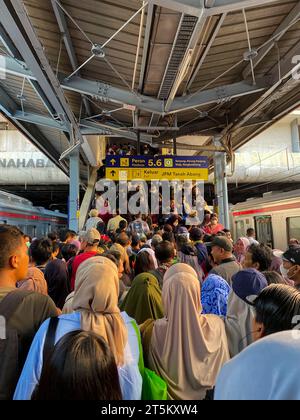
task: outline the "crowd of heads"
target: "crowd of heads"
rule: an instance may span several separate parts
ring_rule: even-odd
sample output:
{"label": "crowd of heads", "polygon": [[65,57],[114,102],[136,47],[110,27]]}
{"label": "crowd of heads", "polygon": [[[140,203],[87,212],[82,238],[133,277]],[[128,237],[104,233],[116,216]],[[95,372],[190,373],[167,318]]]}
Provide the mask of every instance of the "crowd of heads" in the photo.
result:
{"label": "crowd of heads", "polygon": [[[229,358],[240,357],[259,341],[287,331],[297,329],[300,315],[300,246],[294,238],[285,252],[271,249],[268,245],[256,241],[254,228],[248,229],[244,237],[233,239],[231,232],[219,223],[217,215],[206,212],[201,226],[186,226],[183,219],[173,213],[161,223],[142,215],[132,218],[116,214],[104,223],[97,211],[91,211],[86,230],[78,233],[68,229],[49,233],[47,238],[30,238],[13,226],[0,226],[0,288],[16,287],[50,296],[59,314],[81,313],[81,321],[75,331],[66,331],[56,343],[43,365],[38,382],[30,394],[33,400],[71,399],[96,400],[123,399],[125,392],[118,368],[126,363],[125,348],[129,333],[122,312],[140,325],[145,355],[145,363],[168,384],[168,398],[181,399],[192,398],[206,399],[217,383],[217,399],[225,398],[218,385],[218,375],[224,381],[221,371],[228,368]],[[172,386],[178,374],[172,369],[171,360],[176,360],[181,373],[176,387]],[[15,395],[21,398],[22,378],[26,371],[26,364]],[[181,355],[181,349],[187,345],[187,351]],[[197,375],[196,386],[193,377],[196,371]],[[216,349],[212,355],[208,348]],[[207,384],[205,376],[211,377]]]}

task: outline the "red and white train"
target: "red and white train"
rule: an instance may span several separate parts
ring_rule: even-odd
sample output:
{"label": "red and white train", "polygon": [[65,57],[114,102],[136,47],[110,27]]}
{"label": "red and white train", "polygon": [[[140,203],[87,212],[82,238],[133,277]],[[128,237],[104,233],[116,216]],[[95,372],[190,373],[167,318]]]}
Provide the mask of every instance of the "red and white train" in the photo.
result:
{"label": "red and white train", "polygon": [[0,224],[8,224],[17,226],[21,229],[23,233],[33,237],[42,237],[47,236],[47,234],[67,227],[68,223],[68,216],[56,211],[50,211],[40,207],[34,207],[32,203],[28,200],[6,192],[0,191]]}
{"label": "red and white train", "polygon": [[278,192],[266,193],[260,198],[248,199],[246,202],[237,204],[231,208],[232,228],[235,239],[245,235],[248,228],[255,228],[257,239],[259,242],[267,244],[273,248],[283,250],[287,249],[289,240],[293,238],[300,240],[300,189],[295,191],[279,193]]}

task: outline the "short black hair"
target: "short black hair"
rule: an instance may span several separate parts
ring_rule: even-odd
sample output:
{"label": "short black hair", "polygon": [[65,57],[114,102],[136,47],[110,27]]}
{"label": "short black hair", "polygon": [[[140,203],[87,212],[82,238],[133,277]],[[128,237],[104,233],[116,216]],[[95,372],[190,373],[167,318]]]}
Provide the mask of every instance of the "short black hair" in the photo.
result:
{"label": "short black hair", "polygon": [[50,241],[52,242],[52,252],[54,253],[58,251],[59,249],[60,251],[60,246],[58,242],[54,241]]}
{"label": "short black hair", "polygon": [[248,228],[247,231],[247,236],[253,235],[255,232],[256,231],[252,228]]}
{"label": "short black hair", "polygon": [[89,401],[122,400],[122,396],[117,367],[114,356],[108,345],[103,338],[92,332],[85,332],[78,330],[64,335],[56,345],[54,349],[44,363],[39,383],[32,396],[32,400],[54,401],[57,400],[72,401],[76,400]]}
{"label": "short black hair", "polygon": [[52,242],[56,241],[59,241],[59,235],[55,232],[51,232],[49,233],[48,234],[48,240],[49,238]]}
{"label": "short black hair", "polygon": [[127,228],[128,224],[126,220],[121,220],[119,224],[119,227],[120,231],[121,231]]}
{"label": "short black hair", "polygon": [[61,229],[59,233],[59,238],[61,242],[64,242],[70,238],[74,238],[78,235],[77,234],[75,231],[68,229]]}
{"label": "short black hair", "polygon": [[140,243],[140,239],[138,235],[134,234],[132,237],[131,242],[131,246],[133,247],[137,247]]}
{"label": "short black hair", "polygon": [[161,264],[169,262],[173,260],[175,256],[175,253],[174,244],[168,241],[163,241],[158,244],[155,249],[155,255],[157,259]]}
{"label": "short black hair", "polygon": [[300,315],[300,292],[294,288],[286,285],[278,284],[273,284],[263,290],[259,295],[254,302],[254,305],[256,314],[255,318],[257,322],[263,324],[265,329],[264,334],[265,336],[283,331],[295,329],[299,321],[294,324],[294,318]]}
{"label": "short black hair", "polygon": [[17,249],[21,247],[24,242],[24,236],[21,230],[14,226],[8,225],[0,225],[0,269],[4,269],[7,268],[10,258]]}
{"label": "short black hair", "polygon": [[248,248],[248,252],[251,253],[252,257],[252,262],[255,263],[259,263],[259,271],[264,272],[264,271],[268,271],[272,263],[273,258],[273,254],[271,248],[263,244],[255,245],[257,244],[253,244]]}
{"label": "short black hair", "polygon": [[30,254],[33,260],[38,266],[46,264],[50,259],[52,255],[53,250],[52,243],[49,239],[45,238],[41,238],[43,239],[37,239],[33,241],[30,247]]}
{"label": "short black hair", "polygon": [[162,236],[163,241],[167,241],[173,243],[177,242],[175,240],[175,234],[174,236],[173,232],[164,232]]}
{"label": "short black hair", "polygon": [[79,250],[78,249],[75,244],[66,244],[61,248],[61,252],[62,256],[65,260],[67,263],[70,259],[75,258]]}

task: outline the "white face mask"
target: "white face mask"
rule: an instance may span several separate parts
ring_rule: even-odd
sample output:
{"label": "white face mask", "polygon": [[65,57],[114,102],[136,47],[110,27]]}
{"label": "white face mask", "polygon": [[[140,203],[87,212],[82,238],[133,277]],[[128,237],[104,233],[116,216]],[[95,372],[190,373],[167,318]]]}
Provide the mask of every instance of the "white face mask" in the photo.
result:
{"label": "white face mask", "polygon": [[289,269],[286,269],[283,265],[283,263],[280,267],[280,271],[282,275],[284,278],[288,278]]}

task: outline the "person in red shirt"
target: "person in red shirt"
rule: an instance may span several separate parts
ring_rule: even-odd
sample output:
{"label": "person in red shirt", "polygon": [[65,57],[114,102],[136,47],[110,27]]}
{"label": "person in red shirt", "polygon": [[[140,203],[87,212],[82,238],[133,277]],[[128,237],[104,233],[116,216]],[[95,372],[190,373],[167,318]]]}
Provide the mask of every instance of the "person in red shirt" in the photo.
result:
{"label": "person in red shirt", "polygon": [[98,255],[98,246],[101,240],[101,236],[97,229],[92,228],[83,235],[81,247],[84,251],[84,252],[76,257],[75,258],[72,264],[71,286],[71,290],[74,291],[75,287],[75,283],[76,275],[79,265],[83,262],[90,258]]}
{"label": "person in red shirt", "polygon": [[223,225],[219,223],[218,218],[219,217],[215,214],[211,216],[211,219],[210,224],[202,228],[205,233],[209,235],[215,235],[220,232],[223,231],[224,227]]}

